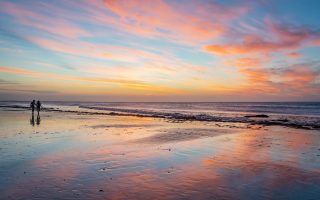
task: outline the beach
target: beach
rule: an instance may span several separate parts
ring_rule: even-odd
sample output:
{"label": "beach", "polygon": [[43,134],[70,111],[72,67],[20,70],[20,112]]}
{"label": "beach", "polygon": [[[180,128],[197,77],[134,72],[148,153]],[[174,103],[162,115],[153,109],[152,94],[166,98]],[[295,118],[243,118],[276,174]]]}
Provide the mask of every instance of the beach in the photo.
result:
{"label": "beach", "polygon": [[280,0],[130,0],[0,0],[0,200],[320,200],[320,0],[300,1]]}
{"label": "beach", "polygon": [[191,120],[174,120],[165,118],[153,117],[107,115],[70,112],[42,111],[38,120],[36,113],[33,121],[30,110],[14,108],[0,110],[0,199],[320,199],[320,131],[316,129],[297,128],[285,126],[229,122],[222,122]]}

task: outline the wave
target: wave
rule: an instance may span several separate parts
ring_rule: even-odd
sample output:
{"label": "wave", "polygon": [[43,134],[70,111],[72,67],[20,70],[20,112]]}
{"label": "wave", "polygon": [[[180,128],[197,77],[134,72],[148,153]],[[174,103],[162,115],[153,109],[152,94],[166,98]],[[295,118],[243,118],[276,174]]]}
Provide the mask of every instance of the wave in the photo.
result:
{"label": "wave", "polygon": [[[264,126],[276,125],[296,128],[307,129],[313,129],[320,130],[320,117],[292,116],[285,116],[281,115],[275,116],[263,114],[255,115],[243,115],[239,114],[235,115],[224,115],[220,113],[216,115],[212,114],[172,112],[168,111],[159,111],[147,110],[124,108],[103,107],[91,106],[84,106],[78,105],[76,109],[69,109],[53,107],[47,107],[42,110],[50,112],[64,112],[81,114],[100,115],[130,116],[142,117],[146,117],[161,118],[173,121],[197,121],[218,122],[241,123],[247,123],[253,125],[266,125]],[[26,106],[16,105],[0,105],[0,107],[4,108],[23,109],[30,109]]]}

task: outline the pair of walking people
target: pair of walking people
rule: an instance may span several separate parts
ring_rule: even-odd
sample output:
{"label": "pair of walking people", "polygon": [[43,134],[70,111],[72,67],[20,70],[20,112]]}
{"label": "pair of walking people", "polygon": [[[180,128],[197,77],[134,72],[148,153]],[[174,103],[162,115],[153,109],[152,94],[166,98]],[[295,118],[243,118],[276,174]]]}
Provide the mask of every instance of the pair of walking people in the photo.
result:
{"label": "pair of walking people", "polygon": [[40,112],[42,105],[41,107],[41,103],[38,99],[37,103],[34,99],[30,104],[30,107],[32,111],[32,115],[33,114],[36,107],[38,114],[38,116]]}

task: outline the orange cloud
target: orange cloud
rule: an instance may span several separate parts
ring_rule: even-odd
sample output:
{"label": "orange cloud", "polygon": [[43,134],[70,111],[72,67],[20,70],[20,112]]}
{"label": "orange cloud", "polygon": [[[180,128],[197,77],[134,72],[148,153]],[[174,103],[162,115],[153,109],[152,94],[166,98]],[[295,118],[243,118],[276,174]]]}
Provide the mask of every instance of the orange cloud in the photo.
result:
{"label": "orange cloud", "polygon": [[270,57],[266,56],[261,56],[259,57],[248,57],[238,58],[225,62],[226,65],[230,65],[235,67],[238,68],[239,72],[245,75],[247,81],[251,88],[255,87],[260,87],[260,89],[264,89],[269,91],[272,90],[268,85],[271,78],[271,74],[268,70],[263,67],[263,64],[270,61]]}
{"label": "orange cloud", "polygon": [[262,63],[263,62],[261,58],[250,58],[246,57],[248,58],[240,58],[235,60],[232,64],[238,67],[256,67],[261,65]]}
{"label": "orange cloud", "polygon": [[99,78],[83,77],[71,76],[59,74],[43,72],[41,72],[29,70],[17,68],[14,68],[0,67],[0,72],[11,73],[19,75],[24,75],[41,78],[41,77],[46,78],[58,79],[67,80],[75,80],[93,82],[109,83],[118,84],[125,84],[140,85],[138,84],[144,85],[144,83],[140,81],[129,80],[111,79]]}
{"label": "orange cloud", "polygon": [[17,68],[12,68],[0,67],[0,72],[11,73],[21,75],[34,75],[32,76],[40,75],[41,73],[29,70]]}
{"label": "orange cloud", "polygon": [[133,80],[121,79],[112,79],[93,77],[82,77],[65,75],[52,73],[43,72],[39,72],[30,70],[15,68],[0,67],[0,72],[9,73],[20,75],[24,75],[33,77],[42,78],[56,79],[60,80],[75,81],[87,82],[102,83],[114,84],[119,85],[123,87],[123,89],[131,89],[143,91],[163,92],[168,93],[177,93],[181,92],[180,90],[170,87],[151,85],[146,83],[142,81]]}
{"label": "orange cloud", "polygon": [[205,46],[205,50],[206,50],[213,53],[220,54],[229,54],[231,53],[230,48],[227,47],[223,45],[207,45],[209,46]]}

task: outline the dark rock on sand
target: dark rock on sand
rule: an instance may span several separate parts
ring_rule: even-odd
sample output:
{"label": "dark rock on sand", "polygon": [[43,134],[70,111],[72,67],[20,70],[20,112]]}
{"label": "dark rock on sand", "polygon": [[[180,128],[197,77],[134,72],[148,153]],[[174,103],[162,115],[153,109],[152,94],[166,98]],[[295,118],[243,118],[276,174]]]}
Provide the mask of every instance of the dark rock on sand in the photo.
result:
{"label": "dark rock on sand", "polygon": [[287,119],[279,119],[276,121],[283,122],[289,122],[289,120]]}
{"label": "dark rock on sand", "polygon": [[263,114],[259,114],[261,115],[247,115],[244,117],[249,118],[267,118],[270,116]]}

